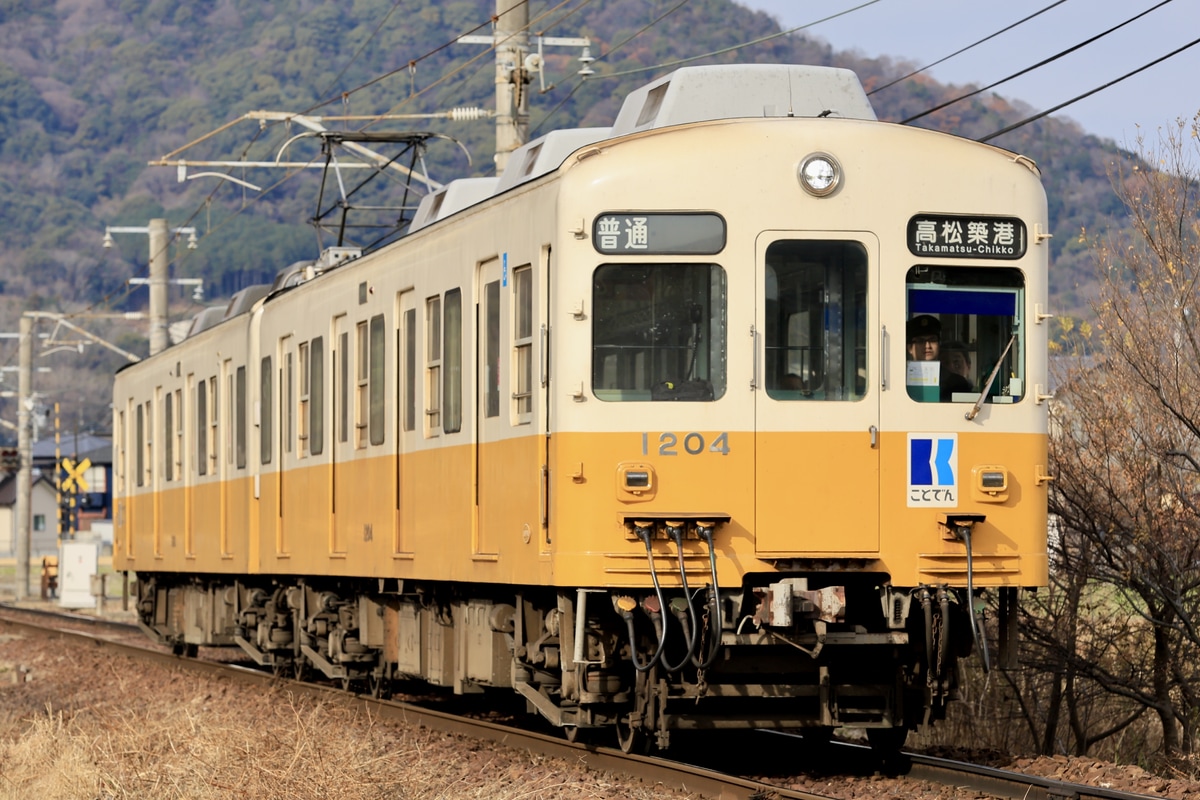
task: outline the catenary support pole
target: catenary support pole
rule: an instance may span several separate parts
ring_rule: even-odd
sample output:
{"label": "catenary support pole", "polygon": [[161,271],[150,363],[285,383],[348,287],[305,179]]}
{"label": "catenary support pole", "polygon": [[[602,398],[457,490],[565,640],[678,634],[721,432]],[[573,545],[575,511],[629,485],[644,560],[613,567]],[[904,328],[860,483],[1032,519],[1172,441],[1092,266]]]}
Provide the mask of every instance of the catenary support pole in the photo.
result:
{"label": "catenary support pole", "polygon": [[32,388],[32,346],[34,321],[30,316],[21,315],[19,326],[18,438],[18,453],[19,465],[17,474],[15,506],[16,526],[16,563],[15,600],[24,600],[28,593],[30,581],[31,531],[31,489],[32,451],[31,418],[33,401]]}

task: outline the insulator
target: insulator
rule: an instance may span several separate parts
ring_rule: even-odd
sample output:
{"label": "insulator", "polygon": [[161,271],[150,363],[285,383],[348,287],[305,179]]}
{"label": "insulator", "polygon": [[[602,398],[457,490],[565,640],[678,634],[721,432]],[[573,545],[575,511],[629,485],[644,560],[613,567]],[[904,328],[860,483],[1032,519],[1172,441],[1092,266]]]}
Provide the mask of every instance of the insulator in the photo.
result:
{"label": "insulator", "polygon": [[473,121],[485,118],[488,114],[484,109],[477,107],[460,107],[452,109],[449,113],[449,118],[454,121]]}

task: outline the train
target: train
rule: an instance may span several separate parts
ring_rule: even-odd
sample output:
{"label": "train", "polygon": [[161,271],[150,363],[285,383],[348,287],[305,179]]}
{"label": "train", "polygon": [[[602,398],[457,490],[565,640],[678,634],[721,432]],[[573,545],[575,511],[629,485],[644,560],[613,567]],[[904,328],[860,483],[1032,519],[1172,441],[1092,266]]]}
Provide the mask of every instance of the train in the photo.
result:
{"label": "train", "polygon": [[402,236],[377,248],[334,247],[243,293],[177,343],[114,376],[114,568],[135,575],[138,626],[180,655],[225,646],[284,677],[321,678],[385,697],[403,680],[510,700],[564,732],[632,750],[669,747],[676,731],[783,729],[819,736],[857,728],[879,749],[896,750],[909,732],[940,720],[959,692],[959,662],[975,653],[993,668],[1016,663],[1020,594],[1047,585],[1047,376],[1049,224],[1039,169],[1028,157],[954,135],[879,121],[854,72],[793,63],[682,67],[629,93],[611,127],[554,130],[516,149],[501,176],[456,179],[425,195]]}

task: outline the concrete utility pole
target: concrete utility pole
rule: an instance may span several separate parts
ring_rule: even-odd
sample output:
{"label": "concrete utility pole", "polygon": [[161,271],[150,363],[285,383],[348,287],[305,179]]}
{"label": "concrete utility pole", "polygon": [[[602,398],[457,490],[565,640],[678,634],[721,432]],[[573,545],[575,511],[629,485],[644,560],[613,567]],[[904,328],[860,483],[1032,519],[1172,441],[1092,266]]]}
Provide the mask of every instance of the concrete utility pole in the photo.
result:
{"label": "concrete utility pole", "polygon": [[167,288],[169,257],[168,252],[168,232],[167,219],[150,219],[148,228],[149,240],[149,311],[150,315],[149,332],[149,354],[155,355],[168,347],[167,312]]}
{"label": "concrete utility pole", "polygon": [[[25,311],[19,321],[19,370],[17,399],[18,411],[18,464],[14,510],[16,521],[16,564],[15,597],[19,601],[28,595],[31,572],[30,563],[32,548],[31,528],[32,516],[32,452],[35,435],[32,429],[33,409],[35,398],[32,388],[34,324],[37,319],[47,319],[115,352],[133,362],[139,361],[138,357],[84,330],[66,319],[66,315],[52,312]],[[81,317],[135,320],[145,319],[145,315],[138,313],[83,313]]]}
{"label": "concrete utility pole", "polygon": [[528,3],[524,0],[496,0],[496,49],[496,175],[504,172],[510,154],[525,142],[528,134],[528,89],[529,77],[525,67],[525,61],[529,51],[527,30],[529,22]]}
{"label": "concrete utility pole", "polygon": [[490,36],[468,35],[459,37],[458,42],[468,44],[485,44],[495,47],[496,85],[496,149],[494,157],[497,175],[503,173],[511,153],[526,142],[528,134],[529,108],[529,86],[535,73],[541,76],[544,91],[544,63],[542,52],[544,46],[583,47],[582,66],[579,74],[585,78],[593,73],[589,66],[595,59],[590,56],[590,38],[578,38],[535,36],[538,52],[530,53],[528,0],[496,0],[496,20],[494,33]]}
{"label": "concrete utility pole", "polygon": [[[197,243],[194,227],[169,228],[166,219],[150,219],[148,227],[106,227],[103,246],[110,249],[113,245],[112,233],[143,233],[149,235],[149,304],[149,355],[155,355],[169,346],[168,327],[168,302],[167,287],[170,282],[200,286],[200,279],[182,279],[175,281],[169,280],[169,242],[171,236],[185,233],[189,235],[187,242],[188,249],[196,249]],[[144,281],[134,278],[130,283],[139,283]],[[201,290],[196,288],[197,300],[201,295]]]}
{"label": "concrete utility pole", "polygon": [[31,393],[33,321],[30,317],[22,316],[19,323],[18,441],[18,452],[19,464],[17,476],[15,505],[16,525],[16,577],[15,596],[17,601],[24,600],[28,592],[30,579],[31,525],[31,493],[32,447],[30,426],[33,398]]}

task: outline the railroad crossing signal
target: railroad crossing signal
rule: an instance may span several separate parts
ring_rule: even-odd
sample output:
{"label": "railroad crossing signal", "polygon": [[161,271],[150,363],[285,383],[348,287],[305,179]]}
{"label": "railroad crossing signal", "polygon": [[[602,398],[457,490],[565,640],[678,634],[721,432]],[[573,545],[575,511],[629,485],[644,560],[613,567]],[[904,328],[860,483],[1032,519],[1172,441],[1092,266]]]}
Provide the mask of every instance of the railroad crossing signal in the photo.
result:
{"label": "railroad crossing signal", "polygon": [[86,492],[90,489],[85,477],[85,473],[92,465],[90,459],[85,457],[77,466],[71,458],[63,458],[61,462],[62,468],[66,476],[62,484],[62,490],[69,492]]}

